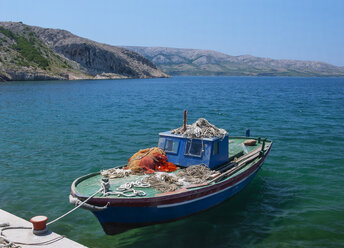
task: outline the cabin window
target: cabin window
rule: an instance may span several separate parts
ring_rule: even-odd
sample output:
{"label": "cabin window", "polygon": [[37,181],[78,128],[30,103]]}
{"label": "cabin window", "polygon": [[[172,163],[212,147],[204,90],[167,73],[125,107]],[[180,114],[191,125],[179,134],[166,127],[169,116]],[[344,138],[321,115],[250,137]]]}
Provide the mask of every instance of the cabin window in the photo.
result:
{"label": "cabin window", "polygon": [[186,146],[185,156],[186,155],[200,157],[202,156],[203,148],[203,142],[192,140],[191,141],[187,141]]}
{"label": "cabin window", "polygon": [[213,146],[213,155],[217,155],[219,152],[219,142],[215,142]]}
{"label": "cabin window", "polygon": [[165,151],[168,152],[177,154],[178,152],[179,141],[175,140],[167,139],[165,145]]}

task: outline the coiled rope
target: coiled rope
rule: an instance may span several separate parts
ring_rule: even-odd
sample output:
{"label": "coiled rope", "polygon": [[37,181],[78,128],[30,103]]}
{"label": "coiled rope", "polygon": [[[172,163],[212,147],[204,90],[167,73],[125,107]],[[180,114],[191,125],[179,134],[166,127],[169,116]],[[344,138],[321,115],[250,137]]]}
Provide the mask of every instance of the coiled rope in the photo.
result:
{"label": "coiled rope", "polygon": [[149,183],[142,182],[142,178],[141,180],[137,180],[132,182],[128,182],[121,185],[115,190],[117,191],[110,191],[109,182],[107,181],[103,181],[102,184],[103,193],[102,191],[103,196],[107,196],[112,195],[130,197],[140,196],[144,196],[147,194],[143,191],[134,189],[134,187],[139,188],[147,188],[151,186]]}

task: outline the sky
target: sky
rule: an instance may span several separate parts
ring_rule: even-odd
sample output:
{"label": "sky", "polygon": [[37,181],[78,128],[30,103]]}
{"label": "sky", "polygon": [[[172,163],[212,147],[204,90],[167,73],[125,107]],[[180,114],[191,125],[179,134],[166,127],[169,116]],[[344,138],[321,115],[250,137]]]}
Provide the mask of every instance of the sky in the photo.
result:
{"label": "sky", "polygon": [[292,59],[321,61],[340,66],[344,66],[344,0],[233,0],[104,0],[93,1],[83,0],[31,0],[0,0],[0,21],[13,21],[43,27],[65,29],[77,35],[100,42],[115,45],[142,46],[154,46],[216,50],[231,55],[238,55],[249,54],[255,56],[279,59]]}

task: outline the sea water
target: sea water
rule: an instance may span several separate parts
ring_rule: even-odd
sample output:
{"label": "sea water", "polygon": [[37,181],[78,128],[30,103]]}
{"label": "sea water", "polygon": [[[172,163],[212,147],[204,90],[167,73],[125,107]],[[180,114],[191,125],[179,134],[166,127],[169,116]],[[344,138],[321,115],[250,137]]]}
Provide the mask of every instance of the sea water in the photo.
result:
{"label": "sea water", "polygon": [[250,129],[252,136],[266,137],[274,141],[273,147],[262,168],[252,182],[238,195],[215,208],[179,221],[136,229],[114,236],[106,236],[97,220],[90,212],[80,209],[50,226],[51,230],[90,247],[249,247],[344,247],[344,78],[196,77],[175,77],[167,79],[14,82],[0,83],[0,208],[26,219],[36,215],[47,215],[50,221],[71,209],[68,198],[72,181],[81,175],[124,164],[131,155],[140,149],[157,145],[158,133],[181,126],[183,122],[183,110],[188,109],[188,123],[192,123],[200,117],[204,117],[217,126],[228,130],[231,135],[245,135],[246,129]]}

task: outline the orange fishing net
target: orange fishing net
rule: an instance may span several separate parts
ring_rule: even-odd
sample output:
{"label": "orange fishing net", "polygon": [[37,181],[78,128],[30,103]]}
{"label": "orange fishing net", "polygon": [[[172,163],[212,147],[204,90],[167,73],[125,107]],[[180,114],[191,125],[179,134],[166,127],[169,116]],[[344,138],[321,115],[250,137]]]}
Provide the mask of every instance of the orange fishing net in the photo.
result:
{"label": "orange fishing net", "polygon": [[175,171],[178,169],[177,166],[172,163],[167,161],[166,153],[160,148],[154,147],[153,148],[149,148],[140,150],[136,153],[128,160],[128,164],[125,169],[131,169],[131,171],[136,172],[144,172],[148,174],[152,174],[156,171],[160,171],[169,172]]}

